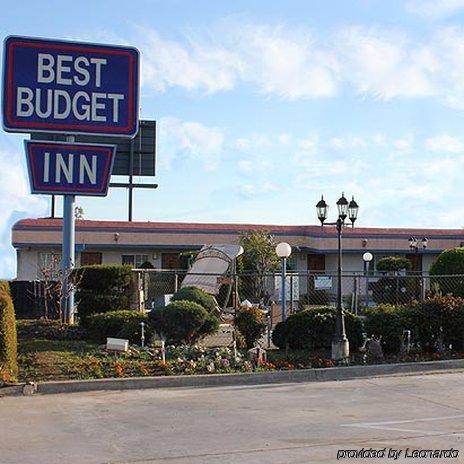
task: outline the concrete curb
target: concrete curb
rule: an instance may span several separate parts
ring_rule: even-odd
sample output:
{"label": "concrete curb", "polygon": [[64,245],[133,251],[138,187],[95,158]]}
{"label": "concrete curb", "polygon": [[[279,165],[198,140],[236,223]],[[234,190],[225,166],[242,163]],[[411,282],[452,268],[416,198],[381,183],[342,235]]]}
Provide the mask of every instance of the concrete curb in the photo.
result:
{"label": "concrete curb", "polygon": [[464,359],[408,363],[340,367],[251,373],[170,376],[121,378],[86,380],[55,381],[45,382],[37,384],[37,394],[48,394],[114,390],[161,388],[202,387],[256,385],[263,385],[267,384],[346,380],[366,377],[387,376],[402,374],[415,374],[439,371],[460,369],[464,370]]}

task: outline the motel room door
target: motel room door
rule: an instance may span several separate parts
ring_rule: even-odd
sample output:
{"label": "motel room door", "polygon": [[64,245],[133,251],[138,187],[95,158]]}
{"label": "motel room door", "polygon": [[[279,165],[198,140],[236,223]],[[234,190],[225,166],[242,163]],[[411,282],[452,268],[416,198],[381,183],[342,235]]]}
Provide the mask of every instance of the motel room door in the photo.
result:
{"label": "motel room door", "polygon": [[80,265],[82,266],[91,265],[102,264],[102,253],[100,252],[81,252],[80,259]]}

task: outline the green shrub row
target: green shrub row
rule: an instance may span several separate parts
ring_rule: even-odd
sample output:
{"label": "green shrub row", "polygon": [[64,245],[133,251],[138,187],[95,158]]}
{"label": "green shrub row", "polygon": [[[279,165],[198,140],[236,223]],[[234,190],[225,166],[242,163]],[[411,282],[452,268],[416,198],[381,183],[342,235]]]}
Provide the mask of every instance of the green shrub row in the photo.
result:
{"label": "green shrub row", "polygon": [[92,265],[90,266],[83,266],[74,272],[74,278],[78,285],[76,296],[78,304],[78,315],[83,326],[86,326],[88,317],[95,314],[129,309],[134,290],[132,282],[131,266],[119,265]]}
{"label": "green shrub row", "polygon": [[[272,336],[273,343],[278,347],[282,349],[288,345],[290,349],[307,349],[312,351],[322,349],[330,349],[334,333],[336,310],[331,307],[315,307],[301,311],[289,316],[286,321],[278,323],[274,329]],[[363,324],[360,318],[352,313],[345,311],[345,327],[351,350],[355,351],[363,345],[364,341],[364,337]]]}
{"label": "green shrub row", "polygon": [[17,354],[17,339],[16,324],[14,308],[11,296],[5,290],[5,286],[0,292],[0,383],[12,381],[16,379],[18,373]]}
{"label": "green shrub row", "polygon": [[407,330],[411,331],[411,342],[424,351],[435,351],[441,343],[446,349],[451,346],[454,351],[464,351],[464,298],[450,296],[435,296],[424,301],[396,307],[387,305],[383,305],[366,310],[365,330],[368,336],[373,335],[380,338],[384,351],[388,353],[396,353],[400,350],[402,341],[404,336],[403,332]]}

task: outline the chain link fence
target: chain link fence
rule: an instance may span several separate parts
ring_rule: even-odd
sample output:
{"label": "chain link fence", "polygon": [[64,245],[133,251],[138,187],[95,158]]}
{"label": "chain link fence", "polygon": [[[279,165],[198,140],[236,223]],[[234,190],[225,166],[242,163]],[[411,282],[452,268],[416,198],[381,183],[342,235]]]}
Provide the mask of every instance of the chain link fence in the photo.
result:
{"label": "chain link fence", "polygon": [[[422,300],[433,294],[451,294],[455,296],[464,296],[464,275],[454,275],[432,276],[421,273],[350,273],[344,272],[341,279],[343,307],[361,316],[365,308],[382,304],[399,305]],[[251,273],[232,274],[227,276],[207,274],[189,274],[189,281],[198,282],[199,287],[205,278],[214,278],[219,289],[216,298],[221,315],[226,319],[228,315],[233,315],[236,309],[247,300],[253,304],[258,304],[269,313],[273,326],[281,320],[281,289],[282,279],[280,273],[267,273],[263,274]],[[286,314],[289,315],[308,306],[336,306],[338,278],[336,273],[288,272],[286,278]],[[138,284],[138,304],[141,309],[150,310],[168,303],[171,295],[181,287],[187,271],[148,270],[133,270]]]}

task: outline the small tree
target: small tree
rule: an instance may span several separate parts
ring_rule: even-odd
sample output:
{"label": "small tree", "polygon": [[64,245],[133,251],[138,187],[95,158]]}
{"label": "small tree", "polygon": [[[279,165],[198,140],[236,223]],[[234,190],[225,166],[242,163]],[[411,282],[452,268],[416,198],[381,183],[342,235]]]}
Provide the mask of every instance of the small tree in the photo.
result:
{"label": "small tree", "polygon": [[[79,274],[75,273],[73,269],[67,269],[65,272],[61,267],[61,257],[58,255],[54,255],[49,263],[45,266],[39,268],[39,273],[43,291],[44,311],[44,316],[47,320],[51,316],[58,314],[60,321],[64,323],[74,323],[71,319],[71,314],[65,314],[62,305],[63,300],[69,297],[71,293],[76,290],[82,278]],[[66,277],[67,286],[65,289],[63,286],[64,277]]]}
{"label": "small tree", "polygon": [[266,232],[253,231],[249,233],[243,234],[240,239],[240,243],[244,249],[244,253],[239,259],[239,266],[246,272],[254,274],[246,278],[245,282],[241,282],[241,289],[247,298],[251,298],[258,301],[266,296],[265,287],[265,280],[266,274],[273,272],[278,268],[279,263],[279,259],[275,252],[276,243],[273,236]]}
{"label": "small tree", "polygon": [[265,315],[262,310],[254,306],[247,308],[241,308],[238,312],[235,318],[235,325],[244,338],[246,346],[249,349],[253,348],[257,342],[265,332],[267,324]]}

